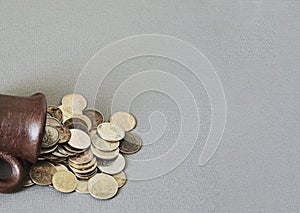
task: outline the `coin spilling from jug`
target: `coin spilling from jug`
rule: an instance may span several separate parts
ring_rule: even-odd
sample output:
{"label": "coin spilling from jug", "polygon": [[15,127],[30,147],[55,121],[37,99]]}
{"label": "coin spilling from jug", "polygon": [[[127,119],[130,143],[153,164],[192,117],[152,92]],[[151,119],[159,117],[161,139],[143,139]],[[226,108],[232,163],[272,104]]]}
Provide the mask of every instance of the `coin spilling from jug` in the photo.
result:
{"label": "coin spilling from jug", "polygon": [[60,106],[48,106],[45,130],[39,157],[37,163],[31,166],[28,176],[23,185],[25,188],[36,184],[42,186],[49,186],[63,193],[70,193],[75,191],[79,193],[88,194],[98,199],[109,199],[115,196],[120,188],[125,185],[126,181],[125,167],[126,161],[123,155],[133,154],[139,151],[142,146],[142,139],[135,133],[130,133],[136,126],[136,120],[134,116],[127,112],[114,112],[106,123],[102,113],[94,109],[87,109],[87,101],[81,94],[68,94],[63,97]]}

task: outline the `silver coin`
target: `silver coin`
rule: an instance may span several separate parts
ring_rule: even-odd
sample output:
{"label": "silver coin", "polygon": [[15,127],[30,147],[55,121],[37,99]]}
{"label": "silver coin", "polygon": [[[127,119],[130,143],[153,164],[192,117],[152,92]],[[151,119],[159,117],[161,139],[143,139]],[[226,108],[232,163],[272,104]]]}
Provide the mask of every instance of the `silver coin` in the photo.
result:
{"label": "silver coin", "polygon": [[118,156],[119,152],[119,149],[117,149],[111,152],[104,152],[99,150],[92,145],[91,146],[91,150],[92,152],[95,156],[104,160],[110,160],[114,159]]}
{"label": "silver coin", "polygon": [[120,127],[114,124],[106,122],[107,123],[100,123],[102,124],[98,125],[97,130],[100,137],[107,141],[118,141],[124,138],[125,137],[125,133],[123,129]]}
{"label": "silver coin", "polygon": [[65,95],[62,99],[62,105],[67,109],[71,109],[68,111],[74,112],[71,114],[82,114],[82,112],[87,106],[87,101],[82,95],[78,94],[67,94],[69,95]]}
{"label": "silver coin", "polygon": [[117,174],[124,170],[126,162],[125,163],[125,159],[120,153],[117,158],[110,164],[106,166],[98,165],[98,169],[99,168],[101,172],[113,175]]}
{"label": "silver coin", "polygon": [[90,145],[91,143],[89,135],[83,131],[78,129],[70,129],[71,134],[71,138],[70,139],[67,143],[68,144],[72,147],[78,149],[87,149]]}
{"label": "silver coin", "polygon": [[115,143],[111,142],[108,142],[100,137],[98,134],[94,134],[91,138],[92,143],[95,147],[101,151],[106,152],[108,152],[116,150],[119,146],[119,141],[113,142]]}

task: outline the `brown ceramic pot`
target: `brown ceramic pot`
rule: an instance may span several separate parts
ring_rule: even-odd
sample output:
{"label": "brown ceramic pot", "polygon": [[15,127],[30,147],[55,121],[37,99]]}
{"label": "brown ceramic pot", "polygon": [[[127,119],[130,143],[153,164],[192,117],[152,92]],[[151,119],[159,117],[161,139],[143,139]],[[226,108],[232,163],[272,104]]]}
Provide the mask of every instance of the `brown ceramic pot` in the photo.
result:
{"label": "brown ceramic pot", "polygon": [[37,161],[43,137],[46,118],[46,99],[44,94],[38,93],[28,97],[22,97],[3,95],[0,94],[0,159],[8,163],[11,168],[11,175],[7,180],[0,179],[0,193],[8,193],[16,191],[21,188],[23,180],[26,174],[23,163],[23,161],[34,163]]}

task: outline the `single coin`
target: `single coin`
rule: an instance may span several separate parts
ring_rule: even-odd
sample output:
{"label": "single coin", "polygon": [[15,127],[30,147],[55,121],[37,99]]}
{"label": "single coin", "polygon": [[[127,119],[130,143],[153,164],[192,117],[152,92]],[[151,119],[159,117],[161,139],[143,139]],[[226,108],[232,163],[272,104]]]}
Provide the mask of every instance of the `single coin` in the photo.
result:
{"label": "single coin", "polygon": [[113,114],[112,114],[110,118],[110,123],[116,124],[117,125],[121,127],[127,132],[133,130],[136,126],[136,121],[135,117],[131,114],[127,112],[117,112]]}
{"label": "single coin", "polygon": [[58,145],[56,144],[55,146],[48,148],[41,148],[40,153],[41,154],[47,154],[53,152],[57,149]]}
{"label": "single coin", "polygon": [[62,153],[58,151],[58,149],[55,150],[55,151],[51,153],[53,156],[61,158],[66,158],[70,155],[66,154],[62,154]]}
{"label": "single coin", "polygon": [[141,149],[142,145],[142,140],[140,136],[135,133],[128,133],[128,131],[125,135],[124,139],[121,139],[119,149],[120,147],[120,152],[126,154],[133,154],[137,152]]}
{"label": "single coin", "polygon": [[78,118],[72,117],[68,119],[64,122],[63,126],[69,129],[79,129],[87,133],[88,133],[88,127],[85,121],[84,121],[80,118]]}
{"label": "single coin", "polygon": [[55,173],[52,179],[53,185],[54,188],[59,191],[64,193],[68,193],[72,192],[76,189],[78,182],[77,178],[76,177],[73,173],[69,171],[64,171],[62,170]]}
{"label": "single coin", "polygon": [[88,163],[92,161],[94,157],[92,152],[89,150],[88,150],[83,153],[79,155],[74,156],[69,158],[69,162],[71,162],[78,165],[84,164]]}
{"label": "single coin", "polygon": [[80,154],[86,151],[88,149],[80,149],[74,148],[69,145],[66,143],[61,145],[63,146],[62,147],[66,150],[72,153],[79,154]]}
{"label": "single coin", "polygon": [[88,189],[90,193],[94,198],[101,199],[109,199],[115,196],[118,190],[118,184],[116,180],[112,177],[108,175],[104,174],[96,174],[95,176],[91,178],[88,182]]}
{"label": "single coin", "polygon": [[34,183],[31,179],[29,175],[30,174],[26,175],[26,176],[23,183],[23,187],[28,187],[34,185]]}
{"label": "single coin", "polygon": [[105,160],[110,160],[114,159],[118,156],[119,152],[119,149],[118,148],[115,150],[111,152],[104,152],[99,150],[92,145],[91,148],[92,153],[97,157]]}
{"label": "single coin", "polygon": [[105,166],[98,165],[98,169],[99,168],[101,172],[113,175],[120,173],[125,167],[125,160],[124,158],[120,153],[117,158],[109,165]]}
{"label": "single coin", "polygon": [[69,164],[69,166],[71,166],[76,169],[82,170],[90,168],[96,164],[97,163],[96,158],[95,156],[89,163],[81,164],[75,164],[70,161],[68,162]]}
{"label": "single coin", "polygon": [[57,129],[55,127],[46,125],[45,128],[44,136],[43,139],[42,144],[42,148],[47,148],[52,147],[58,142],[59,138],[59,133]]}
{"label": "single coin", "polygon": [[97,127],[99,124],[103,123],[104,119],[104,117],[102,113],[96,110],[92,109],[86,109],[88,110],[84,110],[83,113],[85,115],[91,120],[92,124],[92,129]]}
{"label": "single coin", "polygon": [[32,181],[38,185],[44,186],[52,184],[52,178],[53,176],[56,172],[57,171],[55,166],[52,164],[48,162],[43,161],[39,161],[31,167],[29,174]]}
{"label": "single coin", "polygon": [[97,168],[97,163],[95,163],[92,167],[84,169],[79,169],[73,168],[71,165],[70,167],[73,172],[79,174],[84,174],[89,173],[93,171]]}
{"label": "single coin", "polygon": [[108,152],[116,150],[119,146],[119,141],[113,142],[108,142],[100,137],[98,134],[94,134],[91,138],[91,141],[94,146],[101,151]]}
{"label": "single coin", "polygon": [[88,181],[86,180],[80,180],[79,179],[78,184],[76,188],[76,192],[82,193],[85,194],[89,193],[88,188]]}
{"label": "single coin", "polygon": [[69,109],[67,109],[62,105],[61,104],[58,108],[62,111],[63,115],[63,122],[62,120],[63,123],[68,119],[72,117],[72,111],[69,111]]}
{"label": "single coin", "polygon": [[75,129],[70,129],[71,135],[71,137],[68,143],[71,147],[78,149],[87,149],[90,145],[91,143],[90,138],[88,134],[81,130]]}
{"label": "single coin", "polygon": [[114,124],[105,122],[107,123],[102,123],[99,125],[98,125],[97,129],[99,136],[105,140],[110,141],[118,141],[124,138],[125,134],[124,130],[120,127]]}
{"label": "single coin", "polygon": [[124,171],[121,172],[117,174],[112,176],[117,182],[118,183],[118,187],[120,188],[125,185],[125,184],[127,180],[127,179],[126,175]]}
{"label": "single coin", "polygon": [[86,115],[80,114],[75,114],[71,117],[74,118],[78,118],[82,120],[86,125],[88,129],[88,131],[91,130],[92,126],[92,123],[90,119]]}
{"label": "single coin", "polygon": [[81,114],[84,109],[85,109],[87,105],[87,101],[82,95],[78,94],[67,94],[69,95],[65,95],[62,99],[62,105],[66,108],[71,108],[71,110],[73,113],[74,114]]}
{"label": "single coin", "polygon": [[53,127],[57,126],[61,126],[62,124],[59,120],[53,117],[47,117],[46,120],[46,125],[53,126]]}
{"label": "single coin", "polygon": [[64,165],[60,163],[54,163],[53,165],[56,167],[57,171],[61,171],[61,170],[65,171],[69,171],[67,167]]}
{"label": "single coin", "polygon": [[69,129],[63,126],[57,126],[56,129],[58,130],[59,134],[59,141],[57,142],[61,143],[64,143],[69,141],[71,136],[71,133]]}
{"label": "single coin", "polygon": [[51,105],[47,107],[47,113],[51,113],[50,114],[61,122],[63,121],[63,114],[61,110],[56,106],[53,106]]}

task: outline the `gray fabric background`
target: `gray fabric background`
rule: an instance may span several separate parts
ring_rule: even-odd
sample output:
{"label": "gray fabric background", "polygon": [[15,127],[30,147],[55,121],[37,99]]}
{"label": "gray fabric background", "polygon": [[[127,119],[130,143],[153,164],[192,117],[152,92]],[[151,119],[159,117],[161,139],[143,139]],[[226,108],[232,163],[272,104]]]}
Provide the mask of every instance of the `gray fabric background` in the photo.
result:
{"label": "gray fabric background", "polygon": [[[29,95],[37,91],[45,92],[49,104],[57,104],[64,94],[73,92],[79,74],[89,59],[102,48],[117,40],[130,36],[147,33],[156,33],[174,36],[188,42],[205,54],[216,70],[222,82],[227,102],[227,122],[221,146],[208,164],[202,167],[198,166],[198,159],[209,130],[210,120],[210,105],[203,85],[181,66],[166,59],[154,57],[144,57],[132,60],[120,65],[109,74],[100,89],[96,105],[105,115],[109,117],[112,94],[119,84],[134,72],[149,69],[161,69],[173,74],[188,84],[200,109],[201,124],[198,141],[189,156],[173,171],[154,179],[141,181],[129,181],[114,199],[107,201],[96,200],[89,196],[76,193],[62,195],[51,188],[35,186],[15,194],[0,194],[0,212],[255,212],[300,212],[300,173],[299,112],[300,26],[300,1],[250,1],[246,0],[234,1],[155,1],[15,1],[0,1],[0,92],[5,94],[22,95]],[[133,158],[146,159],[157,156],[167,151],[174,142],[178,134],[180,117],[174,101],[166,95],[150,91],[136,98],[130,108],[138,120],[138,131],[147,132],[151,126],[148,120],[150,111],[161,111],[167,119],[167,127],[162,137],[154,144],[146,146]],[[161,126],[161,122],[154,120],[151,124],[158,130]]]}

